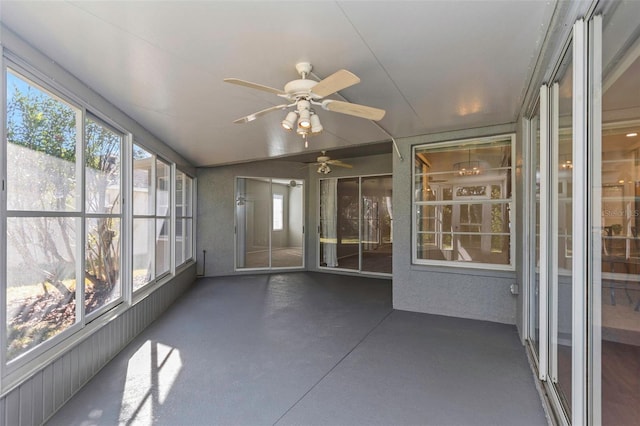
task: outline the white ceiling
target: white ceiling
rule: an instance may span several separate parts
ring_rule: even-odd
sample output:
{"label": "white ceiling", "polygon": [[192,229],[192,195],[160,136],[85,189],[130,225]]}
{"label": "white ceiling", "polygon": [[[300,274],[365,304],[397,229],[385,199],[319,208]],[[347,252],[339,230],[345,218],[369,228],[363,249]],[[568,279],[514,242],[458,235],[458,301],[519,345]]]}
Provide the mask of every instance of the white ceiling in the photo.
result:
{"label": "white ceiling", "polygon": [[[340,92],[349,101],[384,109],[388,112],[379,124],[394,137],[400,137],[515,122],[556,3],[552,1],[287,1],[197,1],[2,1],[2,23],[91,87],[198,167],[298,154],[305,152],[301,138],[279,127],[285,112],[275,111],[247,124],[232,124],[232,120],[283,102],[278,96],[222,82],[224,77],[234,77],[278,88],[298,77],[294,65],[302,60],[312,62],[316,76],[323,78],[344,67],[359,76],[362,82]],[[322,110],[319,113],[325,132],[311,138],[309,150],[334,149],[389,140],[385,132],[367,120]]]}

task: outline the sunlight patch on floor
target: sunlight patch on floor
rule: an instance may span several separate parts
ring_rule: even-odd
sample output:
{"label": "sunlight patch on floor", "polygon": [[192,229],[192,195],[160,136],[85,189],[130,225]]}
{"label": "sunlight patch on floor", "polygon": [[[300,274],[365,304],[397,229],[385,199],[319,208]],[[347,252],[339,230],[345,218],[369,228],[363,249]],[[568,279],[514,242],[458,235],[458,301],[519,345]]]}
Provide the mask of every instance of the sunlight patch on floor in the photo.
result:
{"label": "sunlight patch on floor", "polygon": [[179,350],[164,344],[149,340],[144,343],[129,360],[128,365],[125,386],[122,399],[120,414],[120,422],[153,423],[154,407],[164,404],[170,393],[171,389],[183,366]]}

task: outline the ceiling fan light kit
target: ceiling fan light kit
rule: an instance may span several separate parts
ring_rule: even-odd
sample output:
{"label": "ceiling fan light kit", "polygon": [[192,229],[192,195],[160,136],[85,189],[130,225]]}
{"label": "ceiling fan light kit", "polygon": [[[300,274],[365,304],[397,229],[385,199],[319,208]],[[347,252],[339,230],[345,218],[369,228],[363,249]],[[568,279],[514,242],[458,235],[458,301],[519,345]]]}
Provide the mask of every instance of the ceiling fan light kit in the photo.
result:
{"label": "ceiling fan light kit", "polygon": [[316,114],[312,114],[314,115],[311,115],[311,132],[312,134],[316,134],[320,133],[323,129],[323,127],[318,116]]}
{"label": "ceiling fan light kit", "polygon": [[281,124],[284,129],[289,131],[293,129],[296,124],[297,120],[297,113],[294,111],[290,111],[282,122]]}
{"label": "ceiling fan light kit", "polygon": [[325,174],[325,175],[331,172],[331,170],[328,164],[326,163],[324,163],[320,165],[317,171],[320,174]]}
{"label": "ceiling fan light kit", "polygon": [[360,82],[357,76],[346,70],[340,70],[318,82],[306,78],[312,70],[312,65],[307,62],[296,63],[296,69],[301,78],[288,82],[282,90],[234,78],[225,78],[225,82],[271,93],[288,100],[290,104],[274,106],[243,117],[234,121],[234,123],[246,123],[254,120],[260,116],[272,111],[295,107],[295,111],[290,111],[281,123],[282,127],[286,130],[292,130],[297,126],[296,133],[302,136],[305,141],[305,147],[308,147],[307,136],[322,132],[323,128],[319,117],[311,105],[316,105],[328,111],[336,112],[375,121],[381,120],[385,116],[385,111],[377,108],[324,98]]}

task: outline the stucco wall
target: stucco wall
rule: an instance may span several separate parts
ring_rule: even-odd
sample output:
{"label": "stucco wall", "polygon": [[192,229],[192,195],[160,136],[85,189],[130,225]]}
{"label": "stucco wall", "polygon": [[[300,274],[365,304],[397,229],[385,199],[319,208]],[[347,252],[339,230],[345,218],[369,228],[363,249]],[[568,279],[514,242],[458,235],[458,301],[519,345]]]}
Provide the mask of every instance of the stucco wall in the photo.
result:
{"label": "stucco wall", "polygon": [[[397,309],[515,324],[517,312],[517,297],[511,294],[510,286],[516,282],[516,271],[499,271],[477,268],[464,268],[418,265],[413,265],[411,257],[411,240],[412,236],[411,211],[412,165],[412,146],[422,144],[511,133],[515,130],[514,125],[502,125],[484,128],[399,139],[397,143],[404,160],[400,160],[397,156],[393,157],[394,180],[393,185],[394,229],[393,266],[393,307]],[[521,228],[516,222],[516,233]],[[514,244],[518,244],[519,238],[515,237]],[[517,223],[517,215],[513,216]]]}
{"label": "stucco wall", "polygon": [[[197,172],[198,182],[197,243],[196,254],[198,262],[198,273],[202,274],[204,268],[205,276],[223,276],[235,273],[234,263],[235,259],[235,232],[234,228],[235,206],[235,183],[236,177],[260,177],[305,179],[305,186],[308,180],[308,170],[303,163],[283,161],[263,161],[259,162],[208,168],[199,168]],[[206,261],[203,265],[203,250],[206,250]],[[308,216],[307,206],[304,210]]]}

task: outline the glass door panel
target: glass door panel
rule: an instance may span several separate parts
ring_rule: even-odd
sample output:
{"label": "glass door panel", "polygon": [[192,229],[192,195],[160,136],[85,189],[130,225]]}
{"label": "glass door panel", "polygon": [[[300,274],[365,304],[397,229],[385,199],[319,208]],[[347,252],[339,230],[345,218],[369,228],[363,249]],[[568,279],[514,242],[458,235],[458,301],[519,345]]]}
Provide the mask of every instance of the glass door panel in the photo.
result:
{"label": "glass door panel", "polygon": [[268,268],[270,264],[270,253],[269,249],[270,243],[271,215],[267,212],[271,212],[271,185],[269,179],[249,178],[238,178],[236,191],[237,255],[236,264],[237,268]]}
{"label": "glass door panel", "polygon": [[263,269],[303,267],[304,237],[304,181],[295,179],[245,178],[236,178],[236,269]]}
{"label": "glass door panel", "polygon": [[531,201],[533,205],[531,223],[533,230],[530,243],[534,246],[529,255],[529,259],[531,267],[530,274],[530,281],[531,283],[529,293],[530,306],[529,311],[529,339],[539,363],[540,341],[540,289],[541,243],[540,231],[541,213],[541,165],[540,161],[541,155],[541,146],[540,105],[538,105],[531,121],[531,140],[533,141],[531,155],[531,161],[533,172],[530,178]]}
{"label": "glass door panel", "polygon": [[344,179],[338,179],[337,188],[337,230],[336,228],[337,242],[336,251],[338,262],[338,267],[345,269],[360,270],[359,260],[360,240],[360,209],[359,178],[346,178]]}
{"label": "glass door panel", "polygon": [[271,268],[303,267],[303,231],[304,227],[303,204],[304,186],[301,180],[272,179],[272,223],[271,246]]}
{"label": "glass door panel", "polygon": [[338,267],[337,248],[337,189],[338,179],[331,179],[326,179],[320,180],[320,225],[319,230],[320,252],[320,260],[319,264],[323,267],[334,268]]}
{"label": "glass door panel", "polygon": [[568,52],[563,61],[563,71],[559,82],[552,87],[552,121],[551,174],[551,242],[550,300],[551,378],[564,410],[570,414],[571,406],[572,360],[572,243],[573,167],[573,147],[572,114],[573,102],[572,55]]}
{"label": "glass door panel", "polygon": [[602,194],[599,209],[595,211],[594,223],[600,226],[601,244],[599,252],[594,252],[594,299],[600,301],[594,307],[593,320],[602,326],[597,334],[600,348],[595,350],[595,363],[599,361],[601,385],[601,407],[601,421],[603,425],[637,424],[640,417],[640,298],[640,240],[637,233],[640,225],[640,101],[640,24],[629,16],[640,16],[640,2],[622,2],[603,18],[602,51],[602,120],[601,145],[593,148],[601,153],[600,164],[594,164],[600,179],[594,178],[594,192]]}
{"label": "glass door panel", "polygon": [[392,272],[392,180],[391,176],[362,177],[361,182],[362,204],[362,271],[388,273]]}
{"label": "glass door panel", "polygon": [[323,267],[356,270],[360,269],[359,252],[360,248],[359,215],[360,208],[359,199],[359,178],[346,178],[334,179],[333,178],[320,180],[320,266]]}

